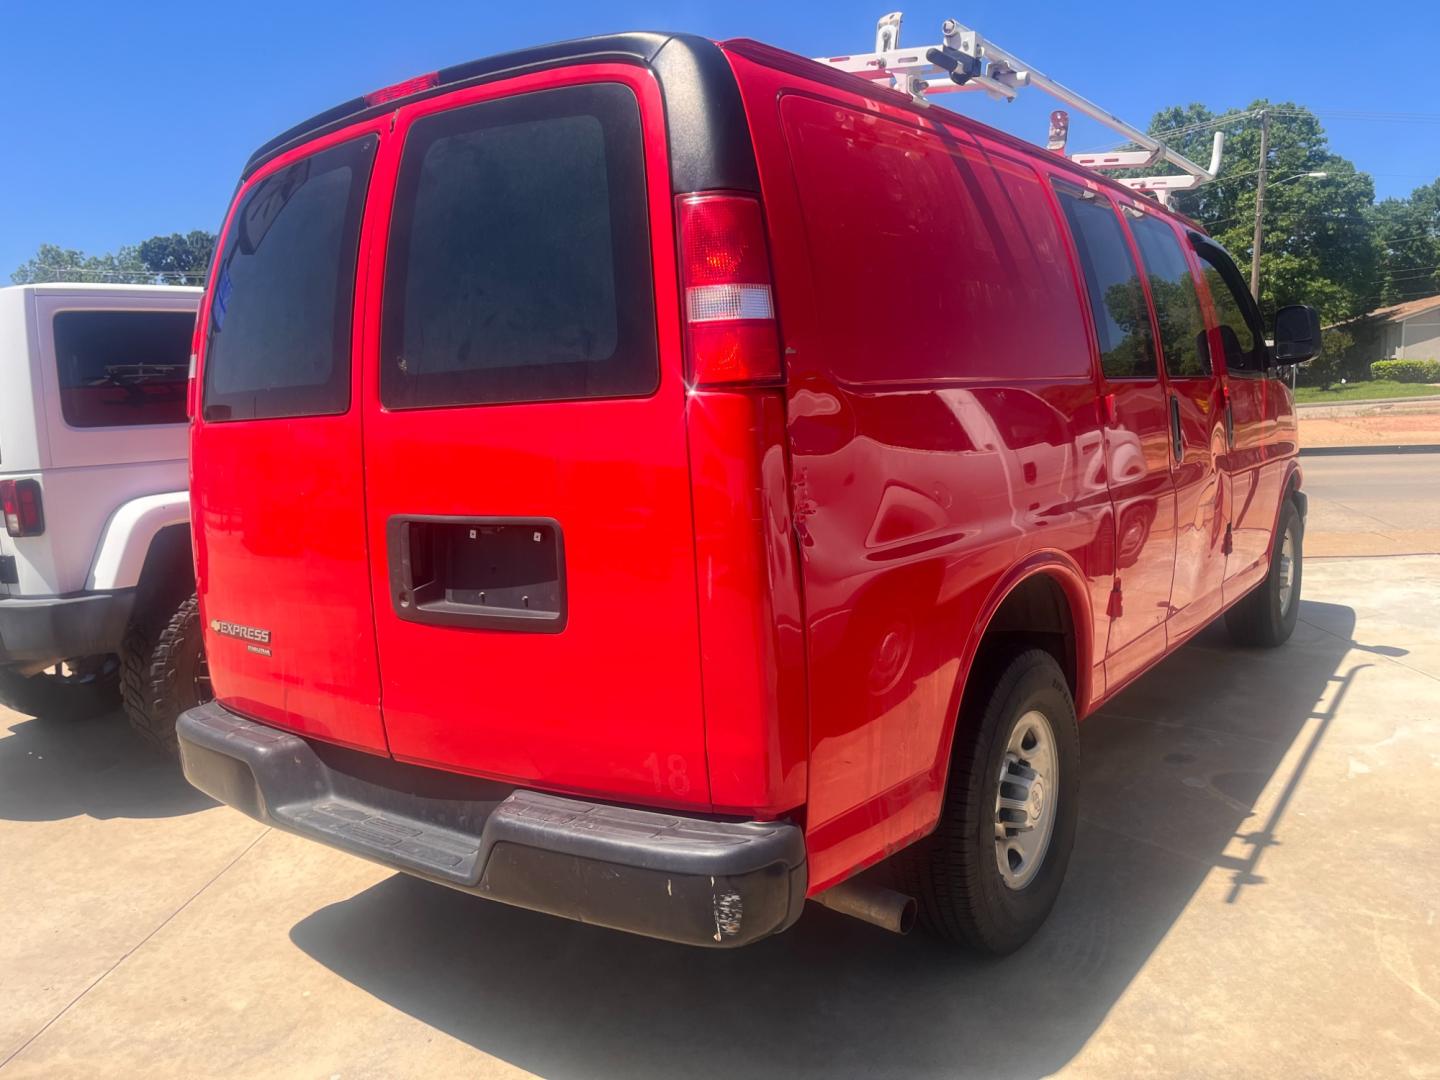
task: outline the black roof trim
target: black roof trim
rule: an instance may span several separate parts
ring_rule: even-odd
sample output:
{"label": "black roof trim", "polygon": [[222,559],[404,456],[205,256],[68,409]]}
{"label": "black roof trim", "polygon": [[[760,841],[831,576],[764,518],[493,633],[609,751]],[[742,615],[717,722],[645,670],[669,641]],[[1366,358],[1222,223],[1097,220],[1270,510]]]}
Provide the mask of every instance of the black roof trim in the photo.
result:
{"label": "black roof trim", "polygon": [[319,114],[265,143],[251,156],[243,171],[241,181],[277,155],[333,130],[396,110],[398,105],[453,91],[462,86],[494,81],[553,67],[606,62],[634,63],[651,68],[659,82],[665,105],[670,147],[672,187],[675,192],[722,189],[759,192],[758,173],[743,107],[734,75],[719,46],[706,38],[685,34],[631,32],[567,41],[499,55],[441,69],[437,87],[370,107],[360,96]]}

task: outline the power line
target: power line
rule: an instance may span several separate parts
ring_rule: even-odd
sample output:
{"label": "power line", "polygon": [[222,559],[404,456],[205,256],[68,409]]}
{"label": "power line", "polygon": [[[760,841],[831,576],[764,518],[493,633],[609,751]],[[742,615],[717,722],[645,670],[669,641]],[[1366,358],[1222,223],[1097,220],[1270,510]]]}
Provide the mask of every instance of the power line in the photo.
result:
{"label": "power line", "polygon": [[1429,232],[1424,233],[1395,238],[1380,237],[1381,242],[1388,245],[1392,245],[1419,239],[1435,239],[1439,238],[1435,233]]}
{"label": "power line", "polygon": [[1355,120],[1371,122],[1386,122],[1440,124],[1440,113],[1411,113],[1362,110],[1328,109],[1292,110],[1275,109],[1277,115],[1328,117],[1341,120]]}

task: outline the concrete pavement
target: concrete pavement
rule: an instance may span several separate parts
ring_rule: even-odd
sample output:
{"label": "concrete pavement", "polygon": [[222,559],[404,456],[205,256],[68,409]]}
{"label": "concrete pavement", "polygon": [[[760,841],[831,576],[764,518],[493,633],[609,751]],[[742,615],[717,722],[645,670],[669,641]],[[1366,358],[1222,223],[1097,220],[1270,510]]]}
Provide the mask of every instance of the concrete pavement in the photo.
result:
{"label": "concrete pavement", "polygon": [[[0,714],[0,1079],[83,1076],[540,1076],[557,1080],[645,1077],[821,1077],[1440,1076],[1440,631],[1440,555],[1389,559],[1324,559],[1306,565],[1301,622],[1291,643],[1278,651],[1236,650],[1215,626],[1088,721],[1082,730],[1084,810],[1074,859],[1057,911],[1037,939],[1008,961],[981,964],[916,934],[903,940],[813,906],[793,931],[736,954],[683,949],[486,903],[264,828],[191,792],[169,764],[149,755],[115,717],[75,726]],[[1353,503],[1365,477],[1323,483],[1309,463],[1312,536]]]}

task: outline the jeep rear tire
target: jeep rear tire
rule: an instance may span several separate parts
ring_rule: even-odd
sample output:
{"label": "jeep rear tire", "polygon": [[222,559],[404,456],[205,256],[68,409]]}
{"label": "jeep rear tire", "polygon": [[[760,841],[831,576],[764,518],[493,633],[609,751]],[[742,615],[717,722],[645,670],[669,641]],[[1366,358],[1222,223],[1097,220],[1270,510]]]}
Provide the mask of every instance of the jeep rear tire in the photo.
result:
{"label": "jeep rear tire", "polygon": [[1063,672],[1049,652],[1033,649],[977,667],[981,679],[957,734],[943,808],[936,831],[897,856],[896,884],[916,897],[924,927],[941,938],[985,954],[1000,956],[1015,951],[1039,929],[1056,901],[1068,865],[1078,819],[1079,753],[1075,707]]}
{"label": "jeep rear tire", "polygon": [[203,649],[197,597],[191,595],[163,620],[158,617],[148,626],[138,619],[129,627],[122,649],[122,685],[125,711],[133,728],[146,742],[167,755],[179,756],[175,725],[180,713],[209,699],[209,680]]}
{"label": "jeep rear tire", "polygon": [[13,671],[0,670],[0,704],[20,713],[42,719],[82,720],[101,715],[114,709],[119,703],[118,663],[113,655],[65,662],[38,674],[25,676]]}
{"label": "jeep rear tire", "polygon": [[1303,564],[1303,523],[1294,501],[1287,497],[1281,507],[1275,541],[1272,545],[1269,571],[1263,582],[1226,612],[1226,627],[1236,645],[1275,647],[1281,645],[1291,636],[1298,620]]}

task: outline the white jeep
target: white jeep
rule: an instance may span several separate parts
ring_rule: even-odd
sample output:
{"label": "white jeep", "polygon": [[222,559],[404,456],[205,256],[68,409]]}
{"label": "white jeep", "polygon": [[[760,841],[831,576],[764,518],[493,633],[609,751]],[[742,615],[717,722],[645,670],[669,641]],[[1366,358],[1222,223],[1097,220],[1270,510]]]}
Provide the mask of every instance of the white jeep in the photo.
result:
{"label": "white jeep", "polygon": [[40,283],[0,288],[0,622],[0,704],[34,716],[82,716],[109,710],[121,699],[135,729],[158,748],[174,751],[176,715],[210,696],[197,617],[189,524],[186,403],[190,347],[200,288]]}

